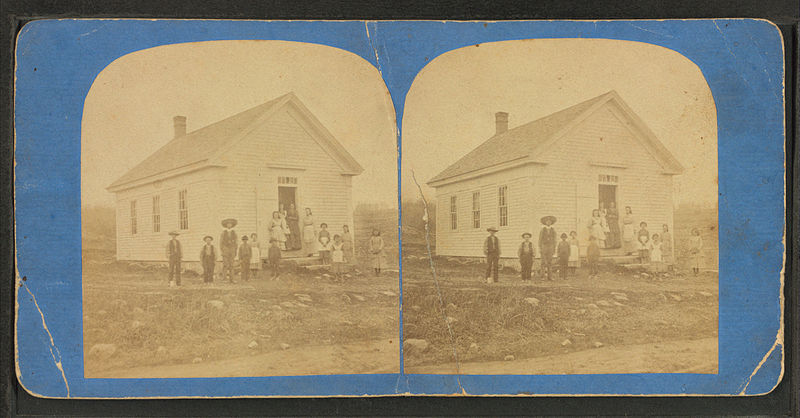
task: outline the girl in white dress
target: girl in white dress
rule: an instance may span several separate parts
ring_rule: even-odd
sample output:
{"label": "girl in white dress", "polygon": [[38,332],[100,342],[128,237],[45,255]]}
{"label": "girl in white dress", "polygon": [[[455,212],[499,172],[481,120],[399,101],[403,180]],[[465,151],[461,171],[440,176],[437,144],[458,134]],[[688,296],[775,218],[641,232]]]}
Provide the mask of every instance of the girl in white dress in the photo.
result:
{"label": "girl in white dress", "polygon": [[660,234],[653,234],[649,245],[650,255],[650,262],[652,265],[654,271],[658,272],[663,271],[663,257],[662,248],[663,244],[659,235]]}
{"label": "girl in white dress", "polygon": [[601,248],[605,248],[605,233],[603,227],[603,222],[598,209],[594,209],[592,212],[592,216],[589,227],[590,231],[590,236],[594,237],[597,241],[598,246]]}
{"label": "girl in white dress", "polygon": [[302,241],[303,239],[303,250],[310,258],[316,250],[317,234],[311,209],[307,207],[305,210],[305,216],[303,220]]}
{"label": "girl in white dress", "polygon": [[285,233],[287,226],[284,219],[283,219],[278,211],[274,211],[272,214],[272,218],[269,224],[270,238],[278,241],[281,250],[286,250],[286,237]]}
{"label": "girl in white dress", "polygon": [[692,235],[689,239],[689,244],[691,259],[692,270],[695,275],[699,274],[700,268],[702,261],[702,252],[703,244],[699,229],[695,228],[692,231]]}
{"label": "girl in white dress", "polygon": [[635,232],[634,219],[632,214],[632,210],[630,206],[625,206],[625,214],[623,217],[623,223],[622,234],[623,248],[626,254],[632,254],[635,250]]}
{"label": "girl in white dress", "polygon": [[261,248],[262,244],[257,239],[257,234],[252,232],[250,244],[252,255],[250,266],[251,274],[252,279],[259,279],[259,273],[261,269],[262,260],[261,257]]}
{"label": "girl in white dress", "polygon": [[332,270],[334,275],[337,280],[341,280],[343,272],[343,266],[345,261],[344,248],[345,244],[342,239],[340,235],[336,234],[334,237],[334,241],[331,246],[331,250]]}
{"label": "girl in white dress", "polygon": [[579,243],[576,231],[571,231],[570,234],[569,244],[570,246],[570,254],[568,260],[568,264],[571,275],[575,275],[577,270],[580,266],[580,254]]}

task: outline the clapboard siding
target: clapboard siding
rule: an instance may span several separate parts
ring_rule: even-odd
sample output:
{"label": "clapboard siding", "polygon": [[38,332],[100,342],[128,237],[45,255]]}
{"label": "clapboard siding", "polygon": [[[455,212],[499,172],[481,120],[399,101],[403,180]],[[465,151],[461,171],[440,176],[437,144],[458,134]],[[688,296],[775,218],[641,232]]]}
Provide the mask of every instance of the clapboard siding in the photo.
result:
{"label": "clapboard siding", "polygon": [[[548,164],[537,182],[535,193],[540,199],[540,215],[553,213],[559,219],[556,227],[557,233],[576,231],[583,247],[588,243],[588,221],[591,215],[591,209],[581,205],[578,200],[584,188],[592,193],[594,207],[598,206],[598,176],[602,174],[618,176],[617,197],[621,217],[625,206],[631,206],[637,226],[642,221],[647,222],[651,233],[661,229],[661,224],[672,225],[672,180],[654,157],[636,137],[634,132],[625,126],[612,105],[606,105],[576,126],[562,138],[541,159]],[[622,164],[625,168],[611,166]]]}
{"label": "clapboard siding", "polygon": [[[451,256],[481,256],[487,226],[497,225],[497,185],[508,184],[510,192],[509,211],[511,217],[509,227],[500,229],[499,234],[503,256],[514,257],[522,231],[532,232],[536,243],[541,226],[539,219],[547,215],[556,216],[558,220],[555,227],[558,234],[576,231],[584,248],[588,243],[588,222],[591,216],[591,209],[598,207],[598,176],[602,174],[618,176],[617,197],[620,213],[620,225],[625,206],[631,206],[634,212],[636,225],[643,221],[647,222],[651,233],[660,232],[662,223],[673,227],[672,178],[637,136],[642,134],[633,130],[616,104],[608,102],[575,125],[537,156],[535,163],[437,187],[437,254]],[[471,207],[472,191],[482,190],[482,224],[480,229],[471,228]],[[450,198],[457,195],[459,225],[456,231],[450,229]]]}
{"label": "clapboard siding", "polygon": [[[516,248],[519,236],[531,227],[528,211],[531,203],[532,170],[530,166],[514,168],[473,179],[447,185],[437,188],[436,254],[447,256],[482,256],[482,244],[487,235],[486,228],[493,226],[499,229],[497,235],[501,244],[502,257],[516,257]],[[499,187],[504,185],[508,187],[508,226],[500,226],[499,213]],[[473,192],[480,192],[481,211],[480,215],[481,221],[479,228],[474,228],[472,210]],[[456,230],[451,230],[450,217],[450,196],[456,196],[458,225]]]}
{"label": "clapboard siding", "polygon": [[268,224],[272,211],[278,210],[278,176],[284,176],[298,178],[296,197],[301,214],[305,207],[311,207],[316,226],[323,222],[327,223],[332,234],[341,232],[343,224],[348,224],[352,229],[351,176],[341,175],[342,168],[314,138],[298,113],[289,108],[284,109],[248,134],[243,141],[226,153],[221,159],[227,166],[220,181],[221,193],[220,218],[234,217],[240,221],[236,228],[240,234],[257,232],[260,237],[268,237]]}
{"label": "clapboard siding", "polygon": [[[183,245],[184,259],[188,261],[198,261],[203,236],[209,234],[213,235],[220,228],[215,227],[214,204],[214,197],[217,193],[217,178],[218,169],[209,168],[167,179],[160,182],[147,184],[117,193],[117,256],[118,260],[166,261],[165,248],[167,242],[170,238],[168,233],[173,230],[178,230],[181,234],[179,238]],[[179,190],[187,190],[188,229],[180,230],[178,198]],[[153,197],[157,195],[160,201],[160,232],[153,232]],[[131,234],[131,224],[130,209],[132,200],[136,201],[137,234]]]}

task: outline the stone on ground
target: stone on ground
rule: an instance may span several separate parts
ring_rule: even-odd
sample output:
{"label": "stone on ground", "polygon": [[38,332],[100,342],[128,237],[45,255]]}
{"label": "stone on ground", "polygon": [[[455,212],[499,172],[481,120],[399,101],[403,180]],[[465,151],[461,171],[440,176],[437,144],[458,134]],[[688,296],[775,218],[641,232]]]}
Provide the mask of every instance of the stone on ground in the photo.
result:
{"label": "stone on ground", "polygon": [[143,326],[143,324],[141,321],[135,320],[133,322],[132,320],[130,327],[135,330]]}
{"label": "stone on ground", "polygon": [[513,355],[507,355],[504,357],[504,361],[511,361],[515,360],[515,356]]}
{"label": "stone on ground", "polygon": [[446,317],[446,321],[449,325],[450,324],[454,323],[458,321],[457,319],[453,317],[448,316]]}
{"label": "stone on ground", "polygon": [[309,303],[312,302],[312,299],[310,295],[304,294],[294,294],[295,297],[301,302]]}
{"label": "stone on ground", "polygon": [[476,351],[480,348],[479,347],[477,343],[471,343],[469,347],[469,350],[472,351]]}
{"label": "stone on ground", "polygon": [[713,296],[712,293],[704,291],[699,291],[698,293],[703,296],[705,297],[709,297]]}
{"label": "stone on ground", "polygon": [[285,302],[280,303],[281,306],[287,308],[292,308],[296,306],[295,304],[289,301],[285,301]]}
{"label": "stone on ground", "polygon": [[254,349],[258,347],[258,342],[257,342],[254,340],[250,342],[247,347],[251,349]]}
{"label": "stone on ground", "polygon": [[397,296],[397,294],[395,292],[386,290],[388,291],[384,291],[378,292],[386,296],[393,297]]}
{"label": "stone on ground", "polygon": [[599,307],[596,304],[590,303],[591,304],[587,304],[586,307],[590,309],[596,309]]}
{"label": "stone on ground", "polygon": [[529,298],[525,298],[524,301],[529,304],[534,306],[538,306],[540,302],[539,299],[538,299],[534,297],[527,297]]}
{"label": "stone on ground", "polygon": [[417,339],[411,338],[413,339],[406,339],[404,342],[404,347],[408,352],[414,351],[423,352],[427,350],[429,346],[429,344],[426,340],[422,339]]}
{"label": "stone on ground", "polygon": [[364,301],[367,299],[364,296],[356,294],[353,294],[352,297],[359,301]]}
{"label": "stone on ground", "polygon": [[117,349],[116,345],[112,344],[94,344],[90,349],[89,354],[92,355],[101,357],[106,358],[111,356],[115,353]]}
{"label": "stone on ground", "polygon": [[282,350],[286,350],[286,349],[290,348],[290,345],[286,343],[282,343],[281,342],[280,347]]}
{"label": "stone on ground", "polygon": [[595,348],[599,348],[604,346],[605,345],[601,342],[597,341],[598,342],[594,342],[594,344],[593,344]]}
{"label": "stone on ground", "polygon": [[218,309],[222,309],[224,306],[224,302],[223,302],[219,300],[209,300],[207,303],[208,306],[212,308]]}
{"label": "stone on ground", "polygon": [[193,364],[197,364],[202,362],[202,358],[198,357],[194,357],[196,358],[193,358],[192,362]]}
{"label": "stone on ground", "polygon": [[156,349],[156,354],[162,356],[167,354],[168,352],[168,351],[165,346],[158,346],[157,351]]}
{"label": "stone on ground", "polygon": [[680,296],[676,294],[672,294],[668,295],[674,300],[676,301],[680,301],[682,300],[681,296]]}
{"label": "stone on ground", "polygon": [[568,339],[566,339],[561,342],[562,347],[563,346],[567,346],[572,344],[572,342]]}

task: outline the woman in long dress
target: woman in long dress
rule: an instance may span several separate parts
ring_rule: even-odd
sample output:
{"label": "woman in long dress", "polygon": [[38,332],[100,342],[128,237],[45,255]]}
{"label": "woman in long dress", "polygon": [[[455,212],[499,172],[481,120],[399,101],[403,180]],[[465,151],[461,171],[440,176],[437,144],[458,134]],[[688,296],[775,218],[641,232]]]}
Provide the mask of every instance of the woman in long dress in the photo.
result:
{"label": "woman in long dress", "polygon": [[290,233],[287,239],[287,248],[291,250],[298,250],[302,248],[301,236],[299,224],[299,213],[294,204],[290,204],[288,211],[287,209],[286,222]]}
{"label": "woman in long dress", "polygon": [[341,236],[343,244],[344,260],[345,264],[351,264],[354,260],[354,252],[353,237],[349,229],[349,225],[343,225],[343,231]]}
{"label": "woman in long dress", "polygon": [[654,271],[659,272],[663,271],[663,243],[659,234],[653,234],[652,239],[649,244],[649,250],[650,262]]}
{"label": "woman in long dress", "polygon": [[610,202],[607,210],[606,219],[609,230],[609,233],[607,238],[609,242],[607,243],[610,248],[620,248],[620,236],[619,217],[619,213],[614,202]]}
{"label": "woman in long dress", "polygon": [[699,274],[703,256],[702,253],[703,244],[699,229],[695,228],[692,231],[692,235],[689,239],[689,244],[691,260],[692,270],[695,275]]}
{"label": "woman in long dress", "polygon": [[370,238],[369,245],[369,250],[372,256],[372,266],[374,270],[375,276],[379,276],[383,265],[384,242],[382,238],[378,229],[373,229],[372,234]]}
{"label": "woman in long dress", "polygon": [[256,233],[252,233],[250,243],[252,256],[250,265],[251,275],[252,279],[259,279],[259,275],[261,268],[262,261],[261,257],[262,247],[262,243],[258,241]]}
{"label": "woman in long dress", "polygon": [[623,218],[622,238],[624,250],[626,254],[632,254],[635,250],[635,231],[634,220],[631,207],[626,205],[625,210],[625,214]]}
{"label": "woman in long dress", "polygon": [[273,211],[273,216],[269,224],[270,238],[277,240],[282,251],[286,249],[286,229],[287,229],[285,221],[280,215],[279,211]]}
{"label": "woman in long dress", "polygon": [[669,226],[663,223],[662,228],[661,240],[662,244],[662,255],[663,261],[668,270],[673,265],[673,254],[672,239],[671,234],[669,231]]}
{"label": "woman in long dress", "polygon": [[606,238],[603,226],[603,222],[598,209],[594,209],[592,212],[592,216],[589,227],[590,236],[595,238],[598,242],[598,246],[601,248],[605,248],[605,242]]}
{"label": "woman in long dress", "polygon": [[316,247],[317,235],[311,208],[305,208],[305,216],[303,219],[303,230],[302,234],[303,244],[303,250],[309,257],[313,256]]}

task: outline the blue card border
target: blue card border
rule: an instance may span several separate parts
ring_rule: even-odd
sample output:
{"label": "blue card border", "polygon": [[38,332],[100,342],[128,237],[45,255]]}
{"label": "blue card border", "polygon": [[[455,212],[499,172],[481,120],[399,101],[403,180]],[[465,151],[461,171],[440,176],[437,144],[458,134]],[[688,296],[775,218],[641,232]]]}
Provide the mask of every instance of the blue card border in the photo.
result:
{"label": "blue card border", "polygon": [[[782,310],[785,216],[783,42],[778,27],[765,20],[745,19],[642,21],[362,22],[163,20],[45,20],[28,23],[18,36],[15,103],[15,186],[17,277],[16,355],[18,377],[23,387],[36,396],[91,398],[150,397],[341,396],[412,394],[683,394],[726,395],[767,393],[777,385],[783,375]],[[379,69],[393,98],[400,132],[405,97],[417,73],[436,56],[451,50],[480,43],[531,38],[592,38],[628,40],[660,45],[680,53],[699,66],[711,89],[717,108],[718,131],[720,256],[719,375],[659,374],[528,376],[353,375],[200,379],[83,379],[82,352],[80,193],[80,127],[84,100],[95,77],[113,60],[135,51],[167,44],[215,40],[262,39],[307,42],[340,48],[355,53]]]}

